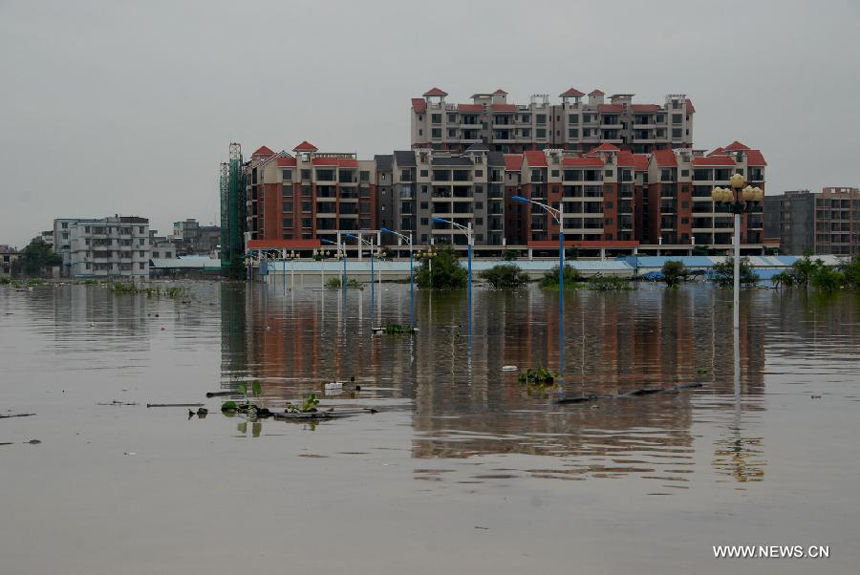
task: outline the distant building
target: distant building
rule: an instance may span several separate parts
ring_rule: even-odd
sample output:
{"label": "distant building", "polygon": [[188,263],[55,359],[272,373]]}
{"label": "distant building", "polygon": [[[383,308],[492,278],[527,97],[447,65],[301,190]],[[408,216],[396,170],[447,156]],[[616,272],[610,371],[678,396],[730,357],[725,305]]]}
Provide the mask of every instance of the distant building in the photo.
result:
{"label": "distant building", "polygon": [[20,254],[17,250],[7,245],[0,245],[0,277],[7,277],[11,276],[14,263],[18,259]]}
{"label": "distant building", "polygon": [[40,239],[50,246],[53,250],[54,246],[54,231],[52,230],[41,231],[40,234],[33,238],[33,240]]}
{"label": "distant building", "polygon": [[158,236],[156,230],[150,230],[149,235],[149,239],[151,254],[151,259],[169,259],[177,257],[177,242],[169,237],[162,236]]}
{"label": "distant building", "polygon": [[844,256],[860,255],[860,189],[853,187],[826,187],[819,193],[813,193],[808,190],[789,191],[779,195],[766,197],[767,228],[764,234],[768,237],[778,237],[780,242],[780,251],[786,254],[799,255],[808,251],[814,254],[828,254]]}
{"label": "distant building", "polygon": [[196,219],[191,218],[183,221],[174,222],[173,227],[173,233],[171,239],[176,243],[178,255],[209,254],[216,250],[220,242],[221,229],[217,226],[200,226]]}
{"label": "distant building", "polygon": [[411,147],[462,152],[474,144],[484,144],[489,150],[510,153],[551,148],[585,152],[605,143],[636,153],[648,153],[656,150],[692,147],[694,106],[685,94],[668,94],[662,104],[633,104],[633,94],[615,94],[607,97],[600,89],[587,94],[571,88],[559,95],[561,104],[551,104],[547,94],[533,94],[528,104],[508,103],[506,91],[499,89],[492,93],[472,94],[471,103],[446,103],[447,92],[434,87],[419,98],[411,99]]}
{"label": "distant building", "polygon": [[61,274],[65,277],[127,277],[132,278],[149,276],[149,261],[151,256],[149,236],[149,219],[140,217],[116,216],[98,219],[60,218],[55,220],[53,233],[55,250],[62,258]]}

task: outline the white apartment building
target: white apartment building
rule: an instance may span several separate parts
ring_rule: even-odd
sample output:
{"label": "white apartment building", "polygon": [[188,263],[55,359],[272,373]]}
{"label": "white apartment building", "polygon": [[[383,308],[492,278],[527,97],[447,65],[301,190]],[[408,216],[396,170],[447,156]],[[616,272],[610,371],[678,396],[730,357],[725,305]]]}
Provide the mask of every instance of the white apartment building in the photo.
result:
{"label": "white apartment building", "polygon": [[62,218],[54,220],[54,242],[55,250],[62,258],[62,276],[67,277],[83,278],[90,277],[112,277],[145,278],[149,277],[149,262],[151,255],[149,236],[149,219],[140,217],[115,216],[100,219]]}

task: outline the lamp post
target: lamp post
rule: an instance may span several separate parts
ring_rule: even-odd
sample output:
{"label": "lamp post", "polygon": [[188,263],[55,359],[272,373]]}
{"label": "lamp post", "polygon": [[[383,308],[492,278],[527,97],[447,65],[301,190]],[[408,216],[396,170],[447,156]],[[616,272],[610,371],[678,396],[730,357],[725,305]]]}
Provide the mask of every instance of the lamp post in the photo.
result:
{"label": "lamp post", "polygon": [[763,201],[764,193],[760,188],[749,185],[744,186],[745,182],[743,175],[736,173],[730,177],[730,188],[715,187],[712,191],[712,198],[716,204],[730,206],[731,211],[734,215],[734,227],[733,250],[734,254],[733,309],[734,329],[739,331],[739,299],[740,277],[740,240],[741,214],[756,211],[759,204]]}
{"label": "lamp post", "polygon": [[564,363],[563,343],[564,333],[564,302],[563,298],[564,290],[563,282],[564,266],[564,243],[563,220],[563,201],[560,201],[558,210],[544,203],[538,202],[515,194],[511,199],[524,203],[535,205],[542,208],[550,214],[559,226],[559,347],[559,351],[560,377],[563,377]]}
{"label": "lamp post", "polygon": [[[290,260],[290,290],[292,291],[294,288],[294,260],[300,256],[294,251],[290,252],[285,254],[285,259]],[[286,287],[286,282],[286,278],[285,279],[284,284]],[[286,288],[285,286],[285,292]]]}
{"label": "lamp post", "polygon": [[438,223],[444,223],[465,231],[467,232],[468,253],[468,294],[469,300],[471,300],[472,290],[472,252],[474,241],[473,231],[470,221],[468,225],[463,225],[453,221],[440,218],[431,218],[431,221]]}
{"label": "lamp post", "polygon": [[414,284],[413,261],[413,243],[411,234],[406,235],[384,227],[379,231],[394,235],[401,239],[408,242],[409,250],[410,289],[410,328],[414,333]]}
{"label": "lamp post", "polygon": [[[320,249],[314,251],[314,257],[320,261],[321,267],[320,269],[321,273],[321,288],[323,291],[325,287],[324,280],[324,260],[332,255],[332,251]],[[333,244],[335,243],[328,240],[320,239],[321,243]]]}
{"label": "lamp post", "polygon": [[[343,234],[347,237],[353,238],[357,240],[361,244],[369,246],[370,258],[370,274],[371,296],[371,302],[374,298],[374,245],[371,240],[366,240],[357,235],[351,234]],[[361,250],[361,246],[359,244],[359,250]],[[372,309],[372,303],[371,306]]]}

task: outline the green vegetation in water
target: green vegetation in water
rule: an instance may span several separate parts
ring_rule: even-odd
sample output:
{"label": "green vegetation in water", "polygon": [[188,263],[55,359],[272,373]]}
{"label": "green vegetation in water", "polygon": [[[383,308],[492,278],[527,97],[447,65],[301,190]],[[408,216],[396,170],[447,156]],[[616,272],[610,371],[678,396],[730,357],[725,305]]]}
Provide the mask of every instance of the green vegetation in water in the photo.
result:
{"label": "green vegetation in water", "polygon": [[416,282],[421,289],[445,290],[465,287],[469,273],[460,263],[456,255],[449,246],[438,247],[435,256],[423,260],[415,275]]}
{"label": "green vegetation in water", "polygon": [[17,277],[21,276],[30,277],[42,275],[46,273],[46,268],[62,265],[62,258],[45,242],[40,238],[35,238],[21,251],[19,257],[14,263],[12,269],[12,275]]}
{"label": "green vegetation in water", "polygon": [[[725,261],[715,264],[712,268],[712,280],[720,287],[732,287],[734,280],[734,263],[732,257],[727,257]],[[740,263],[740,281],[741,285],[754,286],[758,283],[759,277],[753,270],[748,257],[742,257]]]}
{"label": "green vegetation in water", "polygon": [[518,266],[511,264],[498,264],[487,270],[480,272],[479,277],[487,282],[494,288],[500,289],[509,288],[518,288],[528,283],[529,279],[528,274],[522,271]]}
{"label": "green vegetation in water", "polygon": [[312,393],[306,397],[305,397],[301,405],[297,406],[287,402],[286,410],[291,413],[306,413],[315,412],[319,403],[319,400],[315,393]]}
{"label": "green vegetation in water", "polygon": [[408,327],[403,326],[397,323],[391,323],[382,328],[381,333],[389,335],[400,335],[410,333],[412,330]]}
{"label": "green vegetation in water", "polygon": [[661,269],[664,283],[669,287],[678,287],[680,284],[688,279],[688,270],[682,261],[670,260],[664,263]]}
{"label": "green vegetation in water", "polygon": [[221,408],[222,412],[235,412],[238,408],[238,404],[234,401],[230,400],[222,403]]}
{"label": "green vegetation in water", "polygon": [[797,286],[806,287],[811,286],[816,289],[827,292],[831,292],[843,289],[860,289],[860,256],[841,264],[836,268],[826,266],[822,260],[817,257],[814,261],[808,254],[792,265],[791,269],[776,274],[772,279],[775,286],[780,287],[788,287]]}
{"label": "green vegetation in water", "polygon": [[163,291],[161,286],[154,286],[143,284],[138,285],[132,282],[124,281],[118,282],[110,282],[106,284],[109,291],[115,295],[127,295],[144,294],[149,298],[159,298],[163,295],[168,298],[176,300],[183,299],[189,295],[189,290],[183,287],[175,286],[166,287]]}
{"label": "green vegetation in water", "polygon": [[544,367],[540,367],[536,369],[529,369],[524,373],[520,374],[518,379],[519,383],[532,386],[535,385],[552,385],[554,382],[557,376]]}
{"label": "green vegetation in water", "polygon": [[589,289],[600,291],[628,291],[634,289],[634,286],[628,278],[616,276],[610,276],[596,275],[588,279],[587,285]]}
{"label": "green vegetation in water", "polygon": [[[326,287],[330,289],[341,289],[341,279],[338,277],[334,277],[329,279],[326,283]],[[363,286],[361,282],[353,278],[349,278],[346,285],[348,289],[361,289]]]}
{"label": "green vegetation in water", "polygon": [[[564,284],[564,289],[571,289],[580,287],[584,281],[584,277],[580,274],[578,270],[571,266],[566,264],[564,267],[564,274],[563,278]],[[551,271],[545,273],[543,277],[540,281],[540,287],[546,289],[559,289],[559,266],[555,266]]]}

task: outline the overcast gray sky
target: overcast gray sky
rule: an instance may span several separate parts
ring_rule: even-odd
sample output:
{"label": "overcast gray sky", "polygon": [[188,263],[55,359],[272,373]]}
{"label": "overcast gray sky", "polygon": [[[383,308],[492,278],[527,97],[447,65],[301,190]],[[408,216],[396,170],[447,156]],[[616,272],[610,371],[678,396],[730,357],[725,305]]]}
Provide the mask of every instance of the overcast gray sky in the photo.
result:
{"label": "overcast gray sky", "polygon": [[766,154],[768,192],[836,185],[860,185],[860,41],[860,4],[857,0],[809,1],[574,2],[358,1],[85,1],[0,0],[0,242],[23,246],[57,216],[147,215],[156,229],[166,233],[174,220],[195,217],[205,224],[218,220],[217,173],[231,140],[240,142],[247,155],[262,143],[279,152],[307,139],[325,151],[355,151],[362,157],[409,147],[409,99],[436,85],[450,93],[449,101],[467,101],[471,93],[504,88],[516,102],[538,92],[555,96],[569,87],[635,93],[637,102],[661,102],[666,93],[687,93],[696,106],[694,144],[708,149],[737,139]]}

